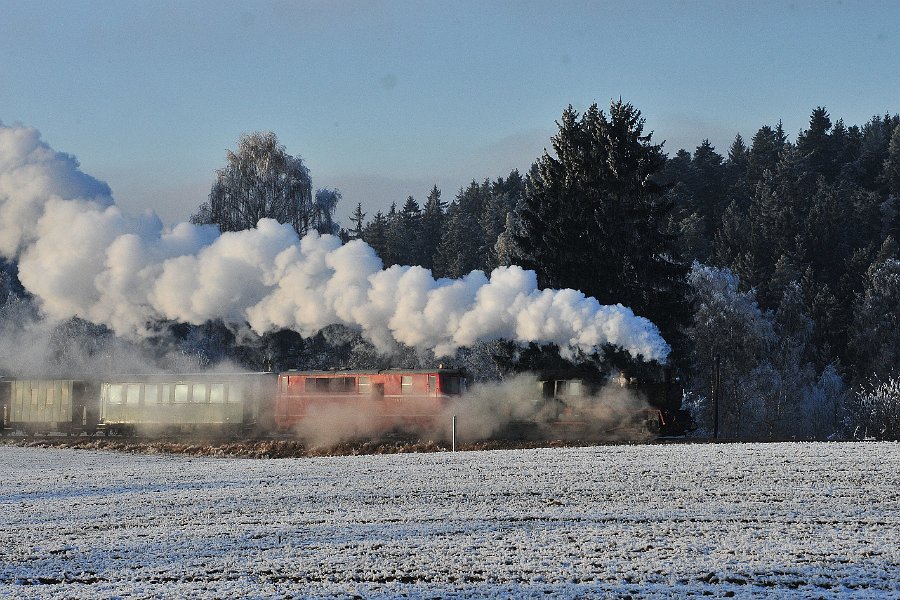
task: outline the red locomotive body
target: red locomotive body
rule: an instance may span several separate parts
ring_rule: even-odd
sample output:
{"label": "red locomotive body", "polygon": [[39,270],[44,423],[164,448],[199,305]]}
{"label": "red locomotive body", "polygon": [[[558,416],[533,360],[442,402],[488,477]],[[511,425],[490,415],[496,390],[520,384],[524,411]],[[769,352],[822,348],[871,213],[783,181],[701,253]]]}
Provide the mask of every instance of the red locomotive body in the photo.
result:
{"label": "red locomotive body", "polygon": [[314,426],[316,421],[341,416],[367,423],[365,433],[374,434],[395,431],[416,431],[432,426],[450,399],[466,392],[467,382],[463,371],[452,369],[435,369],[429,370],[333,371],[289,371],[279,373],[273,422],[279,432],[294,432],[300,427]]}

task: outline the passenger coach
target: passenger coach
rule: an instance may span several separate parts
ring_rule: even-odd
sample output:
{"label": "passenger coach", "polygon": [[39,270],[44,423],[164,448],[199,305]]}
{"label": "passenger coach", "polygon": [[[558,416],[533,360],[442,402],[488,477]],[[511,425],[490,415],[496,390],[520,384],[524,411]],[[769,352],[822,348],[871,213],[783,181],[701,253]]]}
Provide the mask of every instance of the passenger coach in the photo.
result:
{"label": "passenger coach", "polygon": [[149,375],[117,376],[100,384],[100,416],[98,429],[108,434],[205,432],[210,433],[241,434],[265,432],[271,428],[272,387],[275,381],[274,374],[260,373],[225,374],[205,373],[189,375]]}
{"label": "passenger coach", "polygon": [[83,432],[93,434],[97,428],[96,383],[71,379],[50,379],[12,380],[0,379],[0,433],[19,430],[30,435],[41,433],[59,432],[74,436]]}

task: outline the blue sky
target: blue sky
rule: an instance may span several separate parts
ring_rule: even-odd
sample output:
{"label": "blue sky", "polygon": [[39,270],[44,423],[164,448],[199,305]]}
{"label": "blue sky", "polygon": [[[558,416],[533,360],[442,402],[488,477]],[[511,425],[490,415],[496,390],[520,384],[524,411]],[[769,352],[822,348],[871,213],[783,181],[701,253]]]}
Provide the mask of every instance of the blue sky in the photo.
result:
{"label": "blue sky", "polygon": [[293,2],[40,1],[0,0],[0,121],[35,126],[52,147],[76,155],[85,171],[109,183],[119,204],[131,212],[150,208],[171,224],[185,219],[207,195],[216,170],[244,131],[273,130],[291,154],[300,155],[310,169],[315,187],[338,187],[345,197],[337,215],[343,220],[360,201],[369,215],[411,195],[421,201],[436,183],[448,200],[471,179],[495,178],[517,168],[524,172],[548,144],[556,121],[568,103],[580,110],[621,96],[641,110],[656,141],[666,140],[665,150],[692,149],[708,137],[722,154],[738,131],[748,140],[761,125],[781,121],[793,139],[818,104],[848,124],[862,124],[875,114],[900,112],[900,4],[893,2],[467,2],[357,2],[327,1]]}

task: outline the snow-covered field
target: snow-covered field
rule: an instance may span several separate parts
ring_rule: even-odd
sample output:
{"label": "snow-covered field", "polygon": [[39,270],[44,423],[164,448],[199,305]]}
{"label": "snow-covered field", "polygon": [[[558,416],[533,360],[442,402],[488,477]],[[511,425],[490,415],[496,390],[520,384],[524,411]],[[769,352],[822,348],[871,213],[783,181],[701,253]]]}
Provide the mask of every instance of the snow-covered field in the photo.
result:
{"label": "snow-covered field", "polygon": [[612,597],[758,596],[847,598],[900,597],[900,444],[887,443],[660,445],[266,460],[119,454],[80,450],[0,447],[0,596],[47,597]]}

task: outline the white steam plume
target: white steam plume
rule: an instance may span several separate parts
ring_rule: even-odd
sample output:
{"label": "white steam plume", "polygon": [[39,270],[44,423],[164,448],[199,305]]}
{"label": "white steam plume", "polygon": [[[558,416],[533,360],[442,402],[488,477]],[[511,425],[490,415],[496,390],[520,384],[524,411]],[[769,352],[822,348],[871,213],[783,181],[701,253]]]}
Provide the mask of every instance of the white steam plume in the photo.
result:
{"label": "white steam plume", "polygon": [[477,270],[459,280],[435,279],[422,267],[395,266],[385,270],[373,250],[360,240],[342,246],[336,237],[312,233],[299,240],[291,228],[266,218],[255,229],[220,234],[216,228],[183,223],[167,230],[152,212],[136,218],[122,213],[114,204],[107,185],[81,172],[75,158],[52,150],[34,129],[0,124],[0,256],[19,260],[19,279],[38,300],[44,313],[54,320],[76,316],[105,325],[125,336],[145,336],[152,324],[165,319],[198,324],[214,318],[250,326],[259,333],[284,327],[308,336],[331,323],[358,327],[380,350],[388,350],[397,342],[443,354],[479,341],[498,339],[545,343],[588,351],[608,343],[648,359],[665,360],[670,349],[651,322],[621,305],[605,306],[575,290],[539,290],[534,273],[515,266],[497,268],[489,277]]}

